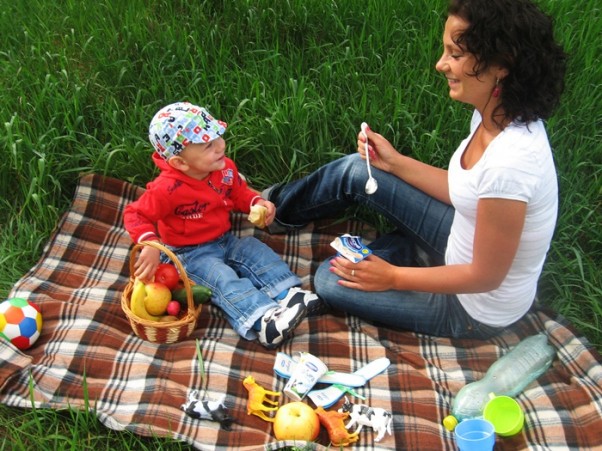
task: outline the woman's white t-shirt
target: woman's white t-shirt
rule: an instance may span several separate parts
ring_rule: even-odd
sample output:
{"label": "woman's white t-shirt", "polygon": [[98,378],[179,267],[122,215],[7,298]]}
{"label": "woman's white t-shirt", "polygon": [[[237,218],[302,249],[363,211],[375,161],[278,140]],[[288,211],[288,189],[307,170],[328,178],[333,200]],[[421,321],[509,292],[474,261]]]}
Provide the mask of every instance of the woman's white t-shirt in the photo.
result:
{"label": "woman's white t-shirt", "polygon": [[543,122],[539,121],[524,125],[510,124],[489,145],[479,161],[470,169],[462,169],[461,156],[481,121],[480,115],[475,111],[471,124],[471,133],[460,145],[450,160],[448,175],[450,196],[455,212],[446,252],[447,265],[471,263],[472,257],[478,199],[484,198],[498,198],[522,201],[527,203],[526,217],[517,252],[507,276],[497,289],[483,293],[458,294],[458,299],[471,317],[485,324],[498,327],[509,325],[522,317],[529,309],[536,295],[537,284],[556,224],[558,201],[557,176],[550,146]]}

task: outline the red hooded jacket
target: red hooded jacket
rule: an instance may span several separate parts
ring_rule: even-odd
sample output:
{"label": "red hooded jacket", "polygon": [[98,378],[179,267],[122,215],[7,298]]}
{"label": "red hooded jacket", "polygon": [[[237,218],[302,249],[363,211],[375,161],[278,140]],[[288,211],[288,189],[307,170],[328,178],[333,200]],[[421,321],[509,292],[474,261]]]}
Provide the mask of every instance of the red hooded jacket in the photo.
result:
{"label": "red hooded jacket", "polygon": [[196,245],[216,239],[231,229],[230,214],[232,210],[248,213],[253,202],[261,197],[255,191],[251,190],[240,176],[237,168],[233,161],[227,158],[224,169],[210,173],[204,180],[198,180],[190,177],[168,165],[158,154],[153,153],[153,161],[161,171],[160,175],[154,180],[147,184],[146,190],[138,200],[127,205],[124,211],[124,226],[135,243],[157,234],[164,244],[177,247]]}

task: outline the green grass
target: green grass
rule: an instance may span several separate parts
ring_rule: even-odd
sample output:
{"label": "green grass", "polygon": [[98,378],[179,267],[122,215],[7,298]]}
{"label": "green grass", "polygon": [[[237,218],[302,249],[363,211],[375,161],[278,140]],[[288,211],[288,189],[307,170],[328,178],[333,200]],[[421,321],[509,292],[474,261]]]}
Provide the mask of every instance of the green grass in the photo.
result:
{"label": "green grass", "polygon": [[[62,213],[66,210],[81,172],[97,172],[142,185],[154,176],[146,134],[149,119],[163,104],[184,99],[204,105],[230,125],[227,137],[229,152],[257,189],[300,176],[341,155],[353,152],[358,126],[364,119],[402,151],[428,162],[445,166],[456,145],[466,134],[470,110],[449,100],[444,80],[433,70],[440,48],[445,0],[380,0],[375,2],[306,0],[116,1],[1,0],[0,20],[0,204],[0,296],[5,297],[14,283],[35,263]],[[602,119],[601,12],[594,2],[574,2],[570,0],[541,0],[542,6],[556,18],[557,35],[571,56],[563,102],[548,126],[558,168],[561,200],[558,226],[540,284],[540,301],[565,315],[600,350],[602,346],[602,226]],[[10,449],[10,437],[23,447],[33,442],[55,449],[73,448],[73,437],[89,448],[104,447],[104,440],[116,449],[168,448],[179,444],[141,440],[129,434],[107,431],[86,413],[18,410],[0,407],[0,447]]]}
{"label": "green grass", "polygon": [[70,409],[59,411],[47,409],[38,409],[34,410],[10,408],[0,404],[0,449],[14,451],[49,450],[87,450],[91,451],[142,450],[148,451],[163,450],[193,450],[190,445],[171,439],[152,437],[142,437],[129,432],[118,432],[107,428],[101,423],[93,412],[87,412],[82,410]]}

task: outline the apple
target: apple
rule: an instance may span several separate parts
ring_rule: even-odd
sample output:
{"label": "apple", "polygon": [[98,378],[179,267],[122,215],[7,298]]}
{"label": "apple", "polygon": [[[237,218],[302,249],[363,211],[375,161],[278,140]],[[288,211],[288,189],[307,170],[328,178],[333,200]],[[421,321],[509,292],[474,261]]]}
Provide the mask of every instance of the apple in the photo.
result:
{"label": "apple", "polygon": [[152,315],[163,315],[166,311],[167,306],[172,297],[170,289],[164,284],[157,282],[152,282],[146,285],[146,296],[144,300],[144,305],[148,313]]}
{"label": "apple", "polygon": [[161,283],[167,286],[170,290],[174,290],[178,285],[180,281],[179,273],[177,269],[173,264],[169,263],[161,263],[157,268],[154,277],[154,281]]}
{"label": "apple", "polygon": [[178,285],[180,278],[177,268],[173,264],[167,263],[161,263],[157,268],[155,272],[154,281],[161,283],[167,286],[170,290],[174,290]]}
{"label": "apple", "polygon": [[319,417],[310,406],[300,401],[296,401],[282,405],[278,410],[274,418],[273,428],[275,436],[278,440],[290,440],[313,441],[318,437],[320,429]]}

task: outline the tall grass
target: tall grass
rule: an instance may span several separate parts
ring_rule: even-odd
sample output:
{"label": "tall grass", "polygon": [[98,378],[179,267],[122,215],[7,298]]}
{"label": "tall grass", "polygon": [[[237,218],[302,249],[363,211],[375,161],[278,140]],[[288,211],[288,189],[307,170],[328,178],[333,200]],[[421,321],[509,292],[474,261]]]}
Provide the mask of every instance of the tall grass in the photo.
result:
{"label": "tall grass", "polygon": [[[148,121],[161,106],[181,99],[205,105],[218,117],[229,122],[227,138],[229,153],[257,188],[298,177],[335,158],[353,151],[358,125],[364,120],[391,140],[399,150],[431,163],[445,166],[455,146],[466,134],[470,110],[449,100],[444,80],[433,70],[440,51],[445,0],[380,0],[373,2],[354,0],[218,0],[98,1],[0,0],[0,199],[0,296],[5,296],[15,282],[35,263],[60,216],[68,207],[80,172],[97,172],[142,185],[154,176],[146,134]],[[547,124],[559,172],[561,202],[558,226],[540,284],[540,301],[567,316],[598,349],[602,349],[601,273],[602,123],[601,11],[595,2],[575,2],[568,0],[540,0],[543,7],[556,18],[557,35],[571,56],[566,91],[559,110]],[[0,414],[4,420],[10,415],[4,407]]]}

